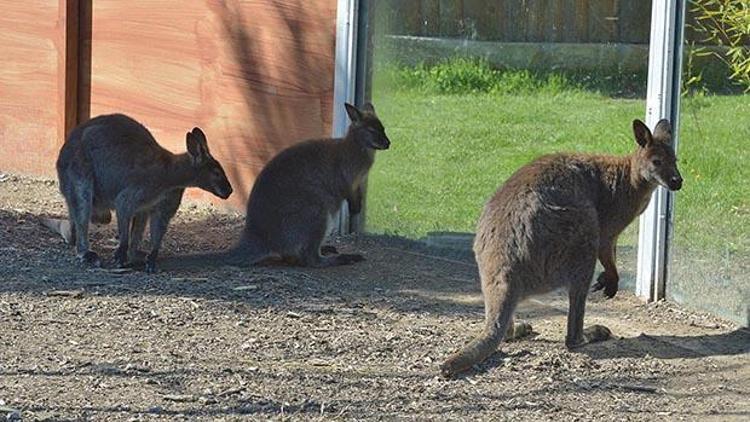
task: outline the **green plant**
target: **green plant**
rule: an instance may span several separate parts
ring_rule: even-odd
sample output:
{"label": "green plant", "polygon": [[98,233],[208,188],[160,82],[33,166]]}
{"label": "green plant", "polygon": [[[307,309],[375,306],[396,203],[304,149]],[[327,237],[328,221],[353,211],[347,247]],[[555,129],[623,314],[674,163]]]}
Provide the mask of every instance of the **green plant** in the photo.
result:
{"label": "green plant", "polygon": [[730,71],[730,78],[742,86],[745,92],[750,92],[750,48],[747,44],[750,39],[750,0],[692,0],[691,5],[691,12],[697,16],[691,27],[703,37],[700,41],[707,44],[722,46],[727,48],[718,51],[714,50],[702,49],[701,51],[713,55],[727,65]]}

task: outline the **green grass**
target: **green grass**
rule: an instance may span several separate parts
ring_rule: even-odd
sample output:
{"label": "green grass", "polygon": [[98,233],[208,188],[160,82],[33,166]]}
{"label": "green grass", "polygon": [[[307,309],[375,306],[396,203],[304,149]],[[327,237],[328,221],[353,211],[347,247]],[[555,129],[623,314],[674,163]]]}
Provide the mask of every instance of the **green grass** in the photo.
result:
{"label": "green grass", "polygon": [[[483,204],[512,172],[539,155],[561,151],[577,151],[624,154],[635,148],[630,122],[645,115],[645,101],[641,99],[612,98],[600,92],[592,92],[573,83],[530,78],[531,83],[509,91],[496,83],[478,82],[482,89],[465,89],[478,83],[467,75],[464,88],[443,89],[431,82],[395,83],[392,75],[387,79],[376,79],[373,101],[392,141],[391,150],[379,153],[369,179],[367,227],[369,231],[418,238],[431,231],[473,231]],[[750,151],[750,104],[747,96],[707,96],[688,98],[683,102],[680,145],[680,168],[685,180],[684,189],[677,196],[676,237],[680,242],[749,252],[750,198],[748,162]]]}

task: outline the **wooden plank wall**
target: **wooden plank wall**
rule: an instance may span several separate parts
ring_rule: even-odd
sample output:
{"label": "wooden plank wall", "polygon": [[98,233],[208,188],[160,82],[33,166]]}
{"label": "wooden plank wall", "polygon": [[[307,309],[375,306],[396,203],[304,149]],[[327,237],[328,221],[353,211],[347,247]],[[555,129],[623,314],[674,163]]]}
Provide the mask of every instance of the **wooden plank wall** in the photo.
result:
{"label": "wooden plank wall", "polygon": [[[329,136],[331,131],[333,89],[336,0],[275,0],[269,1],[207,0],[203,1],[153,0],[146,2],[125,2],[118,0],[95,0],[92,10],[90,81],[82,90],[90,96],[90,115],[124,111],[145,123],[164,146],[176,152],[185,151],[185,133],[194,126],[200,126],[207,135],[211,152],[225,167],[235,190],[228,204],[242,211],[255,177],[265,163],[281,149],[305,138]],[[217,201],[212,195],[193,189],[192,196]]]}
{"label": "wooden plank wall", "polygon": [[0,17],[0,49],[3,55],[3,62],[0,68],[0,156],[0,172],[6,171],[49,175],[54,173],[54,161],[64,136],[65,114],[65,50],[66,34],[65,27],[66,17],[65,2],[61,0],[29,0],[25,1],[2,1]]}

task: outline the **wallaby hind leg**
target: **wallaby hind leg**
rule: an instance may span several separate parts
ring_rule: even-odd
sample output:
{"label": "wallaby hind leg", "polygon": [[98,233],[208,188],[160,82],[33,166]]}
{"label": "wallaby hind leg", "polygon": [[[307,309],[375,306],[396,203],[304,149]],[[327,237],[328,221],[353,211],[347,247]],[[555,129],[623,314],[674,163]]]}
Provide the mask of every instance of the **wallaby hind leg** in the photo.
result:
{"label": "wallaby hind leg", "polygon": [[590,343],[607,340],[611,337],[611,333],[609,329],[600,325],[595,325],[583,330],[586,301],[594,271],[595,263],[595,257],[589,260],[581,257],[586,255],[582,254],[578,256],[578,265],[572,267],[573,270],[578,269],[574,274],[569,287],[569,307],[567,321],[567,325],[566,346],[571,349]]}
{"label": "wallaby hind leg", "polygon": [[504,280],[499,280],[500,276],[495,275],[493,279],[488,280],[483,277],[482,284],[485,301],[485,327],[479,335],[460,351],[449,357],[440,367],[441,372],[444,377],[451,377],[470,368],[474,365],[483,361],[497,350],[498,346],[508,332],[514,329],[513,322],[513,314],[519,299],[508,283]]}
{"label": "wallaby hind leg", "polygon": [[125,199],[119,201],[116,211],[119,244],[114,254],[113,259],[115,266],[122,268],[127,266],[128,262],[128,255],[130,231],[134,214],[132,206],[132,201],[124,200]]}
{"label": "wallaby hind leg", "polygon": [[[327,221],[322,221],[317,224],[309,222],[316,218],[312,215],[310,219],[300,219],[301,224],[296,227],[289,227],[289,232],[306,233],[307,237],[307,241],[303,246],[299,253],[298,262],[304,266],[320,268],[353,264],[364,260],[364,256],[357,254],[343,254],[321,255],[322,244],[326,237],[327,233]],[[286,253],[284,257],[290,257],[293,253]],[[325,249],[330,252],[330,247]],[[290,242],[295,239],[289,239]]]}
{"label": "wallaby hind leg", "polygon": [[93,187],[91,181],[81,181],[69,190],[66,200],[70,217],[73,223],[73,230],[75,238],[78,259],[84,264],[97,267],[101,265],[100,259],[96,253],[90,250],[89,238],[89,223],[92,206],[92,191]]}
{"label": "wallaby hind leg", "polygon": [[151,249],[146,258],[145,271],[148,273],[157,273],[156,261],[158,257],[163,237],[167,230],[169,223],[175,214],[180,204],[182,195],[182,191],[177,191],[169,196],[154,208],[150,214],[149,222],[150,228],[150,237]]}
{"label": "wallaby hind leg", "polygon": [[143,260],[146,254],[145,254],[139,250],[144,234],[146,224],[148,220],[148,214],[144,212],[138,212],[133,217],[130,232],[130,238],[128,250],[128,258],[129,264],[133,264]]}

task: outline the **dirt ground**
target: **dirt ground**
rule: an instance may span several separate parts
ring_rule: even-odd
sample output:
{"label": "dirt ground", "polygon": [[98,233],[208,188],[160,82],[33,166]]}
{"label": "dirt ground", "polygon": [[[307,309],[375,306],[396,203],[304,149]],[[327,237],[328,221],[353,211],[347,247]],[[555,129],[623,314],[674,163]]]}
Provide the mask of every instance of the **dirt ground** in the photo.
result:
{"label": "dirt ground", "polygon": [[[393,238],[361,237],[336,241],[343,251],[361,251],[368,260],[352,266],[327,269],[305,269],[271,266],[242,269],[227,267],[203,271],[145,274],[139,271],[120,274],[104,270],[85,270],[77,264],[72,250],[39,223],[40,216],[64,216],[63,204],[54,182],[0,174],[0,417],[28,420],[190,420],[283,419],[556,420],[748,420],[750,416],[750,333],[719,319],[691,312],[669,303],[645,304],[622,290],[613,301],[592,294],[587,307],[587,324],[605,324],[620,338],[569,352],[563,345],[567,299],[560,293],[527,300],[517,314],[534,325],[535,335],[505,344],[489,361],[457,380],[441,380],[437,367],[444,358],[463,345],[481,328],[483,308],[473,261]],[[202,206],[183,206],[165,239],[163,256],[226,247],[236,238],[242,219]],[[115,244],[113,224],[92,234],[94,248],[109,258]]]}

